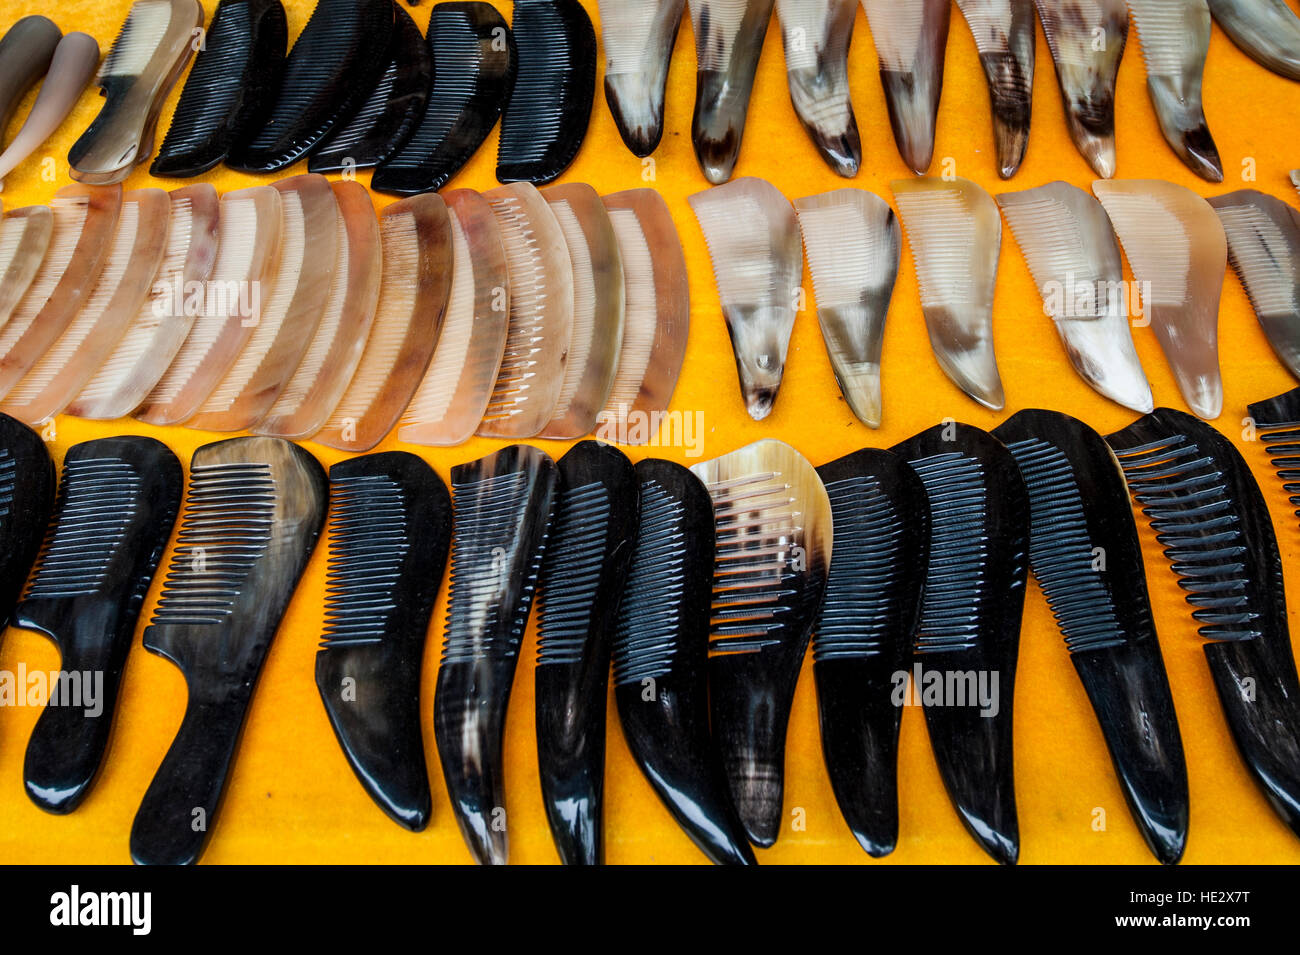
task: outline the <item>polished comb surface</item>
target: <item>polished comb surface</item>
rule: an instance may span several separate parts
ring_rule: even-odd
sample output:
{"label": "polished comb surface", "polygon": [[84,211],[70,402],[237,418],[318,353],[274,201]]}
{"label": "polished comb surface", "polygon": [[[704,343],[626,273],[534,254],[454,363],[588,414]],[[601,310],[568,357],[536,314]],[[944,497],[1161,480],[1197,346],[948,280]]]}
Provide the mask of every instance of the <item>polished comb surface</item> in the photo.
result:
{"label": "polished comb surface", "polygon": [[973,35],[989,89],[999,177],[1009,179],[1018,171],[1027,149],[1031,122],[1036,33],[1033,0],[957,0],[957,4]]}
{"label": "polished comb surface", "polygon": [[604,87],[607,104],[626,146],[638,157],[649,156],[657,147],[663,134],[665,93],[670,62],[685,7],[685,0],[598,0],[602,45],[605,55]]}
{"label": "polished comb surface", "polygon": [[1251,404],[1248,410],[1250,419],[1258,430],[1260,440],[1265,444],[1267,453],[1291,505],[1296,508],[1295,515],[1300,519],[1300,389],[1294,389],[1270,400]]}
{"label": "polished comb surface", "polygon": [[822,157],[837,174],[852,178],[858,171],[862,156],[860,136],[850,96],[848,69],[848,55],[858,3],[852,0],[776,0],[776,8],[781,27],[791,101],[800,120]]}
{"label": "polished comb surface", "polygon": [[1208,4],[1215,21],[1236,45],[1263,66],[1291,80],[1300,81],[1300,19],[1285,0],[1208,0]]}
{"label": "polished comb surface", "polygon": [[99,47],[94,38],[84,33],[71,32],[59,41],[36,99],[21,127],[0,154],[0,181],[45,143],[64,121],[95,74],[99,61]]}
{"label": "polished comb surface", "polygon": [[31,88],[46,75],[57,47],[62,38],[62,33],[57,25],[46,16],[33,15],[23,17],[9,27],[0,41],[0,140],[4,133],[18,106]]}
{"label": "polished comb surface", "polygon": [[56,475],[54,465],[44,441],[30,428],[12,417],[0,413],[0,615],[0,619],[8,621],[42,545],[55,498]]}
{"label": "polished comb surface", "polygon": [[951,13],[950,0],[862,0],[877,53],[880,73],[895,143],[904,162],[919,176],[928,172],[933,156],[939,104],[943,83],[946,49]]}
{"label": "polished comb surface", "polygon": [[0,223],[0,330],[7,323],[14,310],[19,306],[31,285],[41,271],[53,235],[54,217],[49,206],[28,206],[6,213]]}

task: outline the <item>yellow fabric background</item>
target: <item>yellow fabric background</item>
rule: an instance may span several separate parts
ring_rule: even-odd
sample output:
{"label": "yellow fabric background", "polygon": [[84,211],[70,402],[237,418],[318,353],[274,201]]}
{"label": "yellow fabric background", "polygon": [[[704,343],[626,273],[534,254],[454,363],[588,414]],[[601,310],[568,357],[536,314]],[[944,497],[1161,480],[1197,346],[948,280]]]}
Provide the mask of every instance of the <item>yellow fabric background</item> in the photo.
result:
{"label": "yellow fabric background", "polygon": [[[991,429],[1006,417],[979,408],[943,376],[928,347],[910,253],[906,248],[884,348],[884,426],[875,434],[857,422],[838,393],[817,327],[812,296],[796,325],[783,389],[771,419],[757,424],[745,415],[704,242],[685,197],[707,187],[690,147],[695,55],[688,17],[678,37],[669,83],[665,136],[650,169],[623,147],[599,86],[587,142],[564,179],[590,182],[601,193],[654,184],[670,203],[689,262],[692,294],[691,342],[672,407],[704,415],[704,457],[720,455],[762,437],[782,437],[819,465],[863,446],[888,446],[947,417]],[[421,706],[435,815],[427,831],[412,835],[389,821],[361,790],[333,737],[314,685],[313,660],[322,620],[327,549],[321,543],[268,657],[206,862],[460,862],[469,860],[447,800],[431,728],[432,693],[445,610],[445,584],[431,626]],[[1153,863],[1127,812],[1097,726],[1040,591],[1031,583],[1025,610],[1015,711],[1016,769],[1023,863]],[[0,713],[0,860],[15,862],[127,862],[128,835],[135,810],[181,719],[187,693],[177,668],[140,648],[138,632],[127,666],[110,750],[96,787],[74,815],[53,818],[34,807],[22,792],[23,751],[39,710],[15,707]],[[1186,750],[1192,795],[1187,862],[1300,862],[1300,843],[1270,810],[1239,761],[1221,715],[1187,605],[1145,525],[1141,524],[1150,588]],[[1206,76],[1205,105],[1228,175],[1221,188],[1197,179],[1163,143],[1147,96],[1137,38],[1131,30],[1117,96],[1120,176],[1168,178],[1207,196],[1250,186],[1295,202],[1286,174],[1300,159],[1291,149],[1300,88],[1253,63],[1215,28]],[[777,21],[768,30],[737,174],[767,177],[791,199],[852,184],[891,199],[889,180],[908,175],[892,141],[870,36],[860,9],[851,56],[853,96],[866,150],[862,173],[852,182],[837,178],[819,158],[790,107]],[[1010,184],[995,176],[987,90],[970,33],[954,6],[936,157],[993,192],[1026,189],[1060,177],[1086,189],[1094,177],[1068,138],[1049,52],[1039,28],[1033,131],[1026,163]],[[1073,413],[1104,433],[1127,425],[1135,416],[1095,395],[1071,370],[1009,231],[1005,230],[994,328],[1010,412],[1035,405]],[[1300,534],[1259,445],[1241,440],[1246,404],[1278,394],[1296,384],[1273,356],[1236,279],[1229,274],[1224,289],[1221,325],[1226,404],[1218,426],[1238,444],[1270,498],[1294,606],[1300,599]],[[760,862],[868,862],[839,816],[822,762],[810,655],[795,699],[787,754],[785,831]],[[931,756],[920,712],[904,715],[900,763],[900,842],[889,863],[988,862],[953,813]],[[610,702],[605,817],[609,863],[704,861],[668,816],[630,758]],[[507,750],[511,860],[520,864],[556,861],[539,795],[533,717],[534,632],[530,629],[513,692]],[[67,180],[66,151],[99,109],[92,89],[52,141],[10,177],[2,196],[6,208],[47,201]],[[121,433],[150,434],[169,444],[186,465],[194,449],[222,435],[122,422],[94,423],[59,417],[51,449],[57,460],[76,442]],[[61,6],[53,13],[62,28],[94,34],[106,53],[129,6],[127,0]],[[0,648],[0,668],[56,668],[58,653],[41,635],[9,629]],[[1139,328],[1134,336],[1158,403],[1184,408],[1152,331]],[[413,447],[442,475],[501,446],[501,442],[478,440],[444,451]],[[452,185],[486,190],[494,185],[496,132]],[[218,169],[205,176],[222,192],[255,183],[257,178]],[[8,0],[3,26],[50,7],[36,0]],[[285,0],[293,37],[313,8],[308,0]],[[181,183],[151,180],[143,165],[126,185],[174,188]],[[689,462],[681,449],[627,450],[635,460],[649,453]],[[345,455],[308,444],[326,467]],[[408,10],[423,30],[430,14],[428,2]],[[148,622],[160,586],[156,579],[139,626]],[[169,124],[179,85],[161,118],[159,139]],[[1093,831],[1094,809],[1106,810],[1106,831]],[[1258,183],[1242,183],[1243,170],[1257,161]],[[42,179],[42,156],[52,157],[56,175]],[[569,444],[540,442],[557,459]],[[796,807],[807,821],[802,832],[792,827]],[[598,28],[596,2],[584,1]]]}

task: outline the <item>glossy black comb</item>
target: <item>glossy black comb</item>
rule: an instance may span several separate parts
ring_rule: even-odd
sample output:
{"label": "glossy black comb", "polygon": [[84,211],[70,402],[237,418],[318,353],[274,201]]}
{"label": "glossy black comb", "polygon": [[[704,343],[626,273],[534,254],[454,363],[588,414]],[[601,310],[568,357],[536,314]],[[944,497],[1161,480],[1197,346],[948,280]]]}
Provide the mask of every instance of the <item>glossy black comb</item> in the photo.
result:
{"label": "glossy black comb", "polygon": [[517,70],[517,55],[514,37],[498,10],[484,2],[441,2],[432,8],[427,39],[433,63],[432,89],[425,110],[404,145],[377,166],[370,184],[375,191],[401,195],[438,191],[469,161],[495,124],[511,94]]}
{"label": "glossy black comb", "polygon": [[44,540],[55,498],[55,469],[45,444],[36,432],[14,418],[0,413],[0,615],[0,620],[8,622]]}
{"label": "glossy black comb", "polygon": [[421,32],[409,15],[394,3],[395,19],[390,45],[388,65],[378,82],[355,114],[326,138],[311,154],[308,164],[309,172],[322,173],[373,167],[394,153],[408,138],[424,113],[429,95],[434,67],[433,58]]}
{"label": "glossy black comb", "polygon": [[1029,492],[1031,510],[1030,563],[1062,632],[1070,657],[1095,713],[1130,812],[1152,853],[1164,864],[1177,863],[1185,848],[1189,813],[1187,773],[1177,718],[1152,616],[1140,544],[1123,475],[1105,439],[1079,420],[1053,411],[1027,410],[1018,413],[993,432],[1014,454]]}
{"label": "glossy black comb", "polygon": [[614,446],[584,440],[560,458],[557,502],[541,571],[538,610],[539,649],[535,673],[536,726],[541,787],[550,827],[559,855],[566,864],[604,864],[602,816],[607,693],[613,628],[626,579],[637,528],[638,486],[632,463]]}
{"label": "glossy black comb", "polygon": [[976,427],[949,422],[923,432],[891,449],[905,459],[924,483],[931,516],[931,539],[921,617],[914,648],[911,695],[925,704],[927,690],[940,697],[940,705],[923,705],[932,748],[953,807],[974,839],[997,861],[1012,865],[1019,857],[1019,835],[1014,786],[1012,731],[1012,706],[1027,570],[1030,518],[1028,494],[1014,457],[999,441]]}
{"label": "glossy black comb", "polygon": [[310,19],[288,54],[273,101],[261,125],[233,146],[226,164],[236,170],[254,173],[274,173],[298,161],[355,114],[380,79],[389,62],[389,42],[394,31],[395,7],[391,0],[318,0]]}
{"label": "glossy black comb", "polygon": [[234,146],[260,127],[278,91],[288,43],[286,15],[280,0],[221,0],[183,89],[166,136],[149,172],[154,176],[182,178],[197,176],[223,162]]}
{"label": "glossy black comb", "polygon": [[316,658],[316,683],[332,727],[347,759],[368,794],[397,824],[414,831],[422,830],[431,818],[432,806],[419,709],[421,667],[429,621],[445,567],[451,532],[451,502],[444,483],[423,460],[406,452],[387,452],[350,459],[330,468],[332,513],[328,524],[329,564],[325,628]]}
{"label": "glossy black comb", "polygon": [[528,446],[514,445],[452,470],[453,538],[450,603],[433,707],[435,734],[447,788],[461,832],[475,860],[483,864],[505,864],[508,854],[503,755],[504,732],[511,689],[554,508],[558,476],[554,462],[544,452]]}
{"label": "glossy black comb", "polygon": [[578,0],[515,0],[512,27],[518,51],[518,71],[512,94],[502,116],[496,176],[501,183],[520,181],[543,184],[558,178],[576,157],[588,130],[595,90],[597,45],[593,23]]}
{"label": "glossy black comb", "polygon": [[1173,409],[1160,408],[1106,438],[1122,464],[1132,496],[1142,508],[1185,592],[1205,643],[1203,647],[1225,717],[1239,753],[1274,810],[1295,833],[1300,836],[1300,690],[1288,626],[1282,566],[1272,523],[1261,490],[1239,452],[1218,431],[1196,418]]}
{"label": "glossy black comb", "polygon": [[1300,387],[1271,399],[1250,405],[1248,412],[1257,429],[1259,439],[1265,444],[1268,455],[1296,516],[1300,518]]}
{"label": "glossy black comb", "polygon": [[728,783],[710,733],[707,649],[715,534],[712,502],[705,486],[688,469],[666,460],[646,459],[635,465],[640,505],[635,547],[619,611],[612,652],[616,704],[626,743],[644,776],[679,825],[707,857],[716,864],[755,864],[754,855],[730,798]]}
{"label": "glossy black comb", "polygon": [[914,471],[898,456],[883,450],[864,449],[817,468],[830,500],[834,529],[834,541],[824,600],[814,628],[813,653],[823,755],[836,799],[847,824],[863,849],[876,858],[893,852],[898,838],[897,753],[903,709],[893,699],[897,674],[907,672],[918,622],[929,549],[929,512],[925,489]]}
{"label": "glossy black comb", "polygon": [[328,505],[329,483],[319,463],[303,449],[278,437],[239,437],[201,446],[191,460],[190,481],[176,547],[165,578],[160,602],[142,640],[145,648],[172,661],[182,670],[189,691],[185,716],[137,811],[130,836],[130,852],[136,864],[192,864],[199,859],[214,827],[247,714],[248,707],[271,642],[322,529]]}

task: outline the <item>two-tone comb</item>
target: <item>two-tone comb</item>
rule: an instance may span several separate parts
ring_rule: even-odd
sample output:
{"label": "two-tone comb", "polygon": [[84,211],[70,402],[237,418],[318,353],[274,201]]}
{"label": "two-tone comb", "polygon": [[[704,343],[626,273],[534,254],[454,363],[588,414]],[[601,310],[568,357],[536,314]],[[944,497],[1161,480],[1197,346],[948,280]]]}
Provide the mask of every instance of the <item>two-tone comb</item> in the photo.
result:
{"label": "two-tone comb", "polygon": [[325,625],[315,667],[316,684],[335,734],[352,769],[371,798],[399,825],[418,832],[428,824],[432,806],[420,721],[420,677],[427,630],[447,558],[451,529],[451,500],[441,478],[419,458],[404,452],[388,452],[346,460],[330,468],[331,514],[328,527],[329,557]]}
{"label": "two-tone comb", "polygon": [[0,330],[4,327],[12,314],[22,301],[33,282],[40,273],[53,235],[54,217],[49,206],[40,205],[23,207],[6,213],[0,221]]}
{"label": "two-tone comb", "polygon": [[839,175],[850,179],[858,173],[862,158],[860,135],[850,96],[848,69],[848,56],[858,4],[856,0],[775,0],[782,34],[788,85],[792,103],[801,123],[826,163]]}
{"label": "two-tone comb", "polygon": [[204,445],[192,456],[189,487],[177,543],[166,577],[160,603],[143,638],[145,648],[174,662],[184,674],[189,698],[181,726],[148,788],[135,817],[130,838],[131,857],[138,864],[194,864],[202,854],[213,829],[257,681],[270,644],[325,522],[329,490],[326,474],[314,458],[298,446],[277,438],[241,437]]}
{"label": "two-tone comb", "polygon": [[794,694],[811,632],[823,599],[832,550],[832,515],[826,489],[812,465],[788,445],[768,438],[691,468],[708,489],[715,509],[716,546],[709,648],[709,680],[713,732],[740,821],[753,844],[767,848],[775,842],[781,826],[784,786],[785,737]]}
{"label": "two-tone comb", "polygon": [[44,442],[32,429],[13,418],[0,413],[0,616],[0,620],[8,621],[44,541],[55,498],[56,475],[54,466]]}
{"label": "two-tone comb", "polygon": [[604,86],[606,102],[625,145],[638,157],[648,157],[657,147],[663,134],[665,93],[670,62],[685,7],[685,0],[598,0],[602,45],[605,55]]}
{"label": "two-tone comb", "polygon": [[[1133,499],[1141,506],[1179,581],[1205,643],[1203,648],[1227,724],[1242,759],[1276,813],[1300,836],[1300,688],[1289,633],[1282,565],[1269,512],[1259,486],[1239,452],[1217,430],[1185,413],[1162,407],[1107,438],[1124,470]],[[1274,417],[1267,409],[1256,409],[1266,421]]]}
{"label": "two-tone comb", "polygon": [[932,163],[951,14],[950,0],[910,0],[905,4],[893,0],[862,0],[877,54],[880,75],[896,146],[905,163],[919,176],[924,176]]}
{"label": "two-tone comb", "polygon": [[890,449],[905,459],[924,484],[931,517],[930,547],[920,621],[914,646],[911,695],[922,702],[936,762],[955,810],[976,842],[1000,863],[1014,864],[1020,852],[1013,769],[1012,707],[1027,570],[1031,505],[1015,459],[1000,442],[980,429],[950,421],[932,428]]}
{"label": "two-tone comb", "polygon": [[51,700],[36,722],[26,753],[23,784],[30,799],[44,810],[61,814],[73,811],[86,796],[103,761],[113,722],[119,686],[141,607],[176,520],[185,480],[176,456],[159,441],[141,436],[122,436],[73,445],[65,457],[53,519],[30,586],[13,614],[15,625],[46,634],[60,648],[60,668],[73,699]]}
{"label": "two-tone comb", "polygon": [[93,37],[81,32],[70,32],[58,41],[48,70],[32,107],[19,130],[0,154],[0,182],[42,145],[62,125],[96,72],[99,62],[99,46]]}
{"label": "two-tone comb", "polygon": [[604,864],[603,807],[607,691],[613,633],[636,538],[638,518],[638,482],[631,462],[616,448],[593,441],[580,442],[560,459],[555,511],[541,569],[538,620],[539,646],[535,674],[537,744],[542,793],[551,832],[562,861],[568,864]]}
{"label": "two-tone comb", "polygon": [[755,864],[754,854],[732,803],[728,782],[710,732],[707,648],[715,538],[713,506],[706,488],[694,474],[674,462],[650,458],[637,463],[634,471],[639,484],[639,516],[632,559],[618,612],[612,651],[615,697],[624,738],[642,774],[678,824],[705,855],[716,864]]}
{"label": "two-tone comb", "polygon": [[1300,519],[1300,389],[1294,389],[1272,399],[1250,405],[1248,409],[1249,417],[1257,430],[1259,439],[1265,444],[1267,453],[1291,505],[1295,508],[1295,516]]}
{"label": "two-tone comb", "polygon": [[503,865],[509,857],[503,751],[509,697],[554,508],[558,475],[554,462],[543,452],[528,446],[514,445],[452,470],[453,524],[450,601],[433,708],[435,735],[447,788],[462,835],[476,862]]}
{"label": "two-tone comb", "polygon": [[1100,726],[1131,815],[1155,857],[1164,864],[1177,863],[1185,848],[1189,813],[1187,773],[1177,718],[1152,616],[1140,546],[1123,474],[1104,439],[1081,421],[1053,411],[1029,410],[1017,414],[993,432],[1015,456],[1029,493],[1031,517],[1029,554],[1031,569],[1041,585]]}
{"label": "two-tone comb", "polygon": [[999,175],[1003,179],[1010,179],[1019,169],[1027,149],[1031,122],[1036,35],[1035,16],[1032,0],[957,0],[957,4],[972,33],[982,64],[990,96],[995,148]]}
{"label": "two-tone comb", "polygon": [[836,800],[848,826],[863,849],[875,858],[894,851],[898,834],[897,755],[903,709],[893,701],[900,674],[906,674],[917,629],[930,543],[929,512],[925,489],[915,472],[897,454],[866,448],[816,469],[827,490],[834,527],[834,544],[823,603],[814,626],[813,649],[822,750]]}

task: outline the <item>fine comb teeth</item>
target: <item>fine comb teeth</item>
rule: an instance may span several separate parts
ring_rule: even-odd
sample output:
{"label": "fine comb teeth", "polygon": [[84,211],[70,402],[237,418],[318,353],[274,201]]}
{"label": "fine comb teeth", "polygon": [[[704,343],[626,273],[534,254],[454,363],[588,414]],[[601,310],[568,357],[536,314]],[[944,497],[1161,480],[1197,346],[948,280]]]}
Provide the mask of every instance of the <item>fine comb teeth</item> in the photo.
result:
{"label": "fine comb teeth", "polygon": [[607,104],[626,146],[638,157],[648,156],[657,148],[663,133],[665,92],[670,63],[685,6],[685,0],[598,0],[602,44],[605,54],[604,89]]}
{"label": "fine comb teeth", "polygon": [[861,161],[861,142],[850,96],[848,69],[848,54],[858,4],[857,0],[777,0],[776,5],[782,32],[790,96],[799,119],[825,161],[839,175],[851,178],[857,174]]}
{"label": "fine comb teeth", "polygon": [[345,393],[313,441],[346,451],[366,451],[378,444],[396,423],[423,378],[440,332],[452,282],[453,256],[450,216],[444,201],[435,193],[406,198],[386,207],[381,216],[383,278],[375,315],[364,351]]}
{"label": "fine comb teeth", "polygon": [[90,419],[114,419],[127,416],[136,409],[147,397],[181,347],[196,318],[184,308],[186,289],[201,288],[211,274],[218,250],[219,201],[213,185],[197,184],[170,192],[163,253],[147,295],[135,314],[129,317],[118,341],[110,347],[66,412]]}
{"label": "fine comb teeth", "polygon": [[55,50],[49,69],[34,103],[21,127],[0,154],[0,182],[43,144],[62,124],[95,74],[99,61],[99,47],[94,38],[84,33],[72,32],[63,37]]}
{"label": "fine comb teeth", "polygon": [[692,468],[709,490],[715,508],[716,544],[709,661],[712,725],[738,814],[751,843],[764,848],[774,844],[781,827],[786,730],[795,689],[814,620],[823,598],[832,546],[832,520],[827,492],[813,467],[789,445],[768,439]]}
{"label": "fine comb teeth", "polygon": [[814,626],[813,655],[823,755],[839,808],[861,847],[875,858],[892,853],[898,838],[897,756],[902,709],[891,702],[894,676],[907,669],[918,622],[929,547],[929,512],[923,484],[902,459],[886,451],[866,449],[817,468],[829,496],[835,536],[824,601]]}
{"label": "fine comb teeth", "polygon": [[67,328],[90,293],[106,264],[122,203],[121,186],[102,187],[73,185],[61,189],[51,202],[53,230],[46,255],[23,297],[0,332],[0,398],[4,397]]}
{"label": "fine comb teeth", "polygon": [[[251,292],[271,286],[279,260],[282,230],[281,192],[270,186],[259,186],[227,193],[220,199],[217,253],[207,288],[226,290],[226,294],[205,300],[203,313],[196,316],[185,340],[136,413],[139,420],[158,425],[176,425],[192,417],[225,373],[258,323],[263,305],[259,294],[255,301]],[[229,294],[234,289],[247,290],[243,296]]]}
{"label": "fine comb teeth", "polygon": [[512,93],[502,112],[496,176],[501,183],[524,181],[542,185],[559,177],[576,157],[588,129],[595,91],[597,44],[592,22],[579,0],[515,0],[512,27],[518,55],[518,68]]}
{"label": "fine comb teeth", "polygon": [[509,285],[509,330],[494,390],[477,433],[483,437],[524,438],[536,436],[550,421],[559,397],[572,330],[574,298],[572,265],[563,231],[545,199],[530,183],[504,185],[484,194],[498,220],[506,256]]}
{"label": "fine comb teeth", "polygon": [[862,0],[878,56],[879,68],[895,142],[904,162],[918,175],[924,175],[930,167],[934,150],[939,103],[942,89],[951,7],[949,0],[909,0],[905,4],[893,0]]}
{"label": "fine comb teeth", "polygon": [[999,177],[1009,179],[1018,171],[1027,149],[1031,120],[1036,34],[1033,0],[957,0],[957,4],[973,34],[983,67],[990,95]]}
{"label": "fine comb teeth", "polygon": [[281,0],[220,0],[192,69],[179,98],[171,124],[150,170],[153,176],[185,178],[199,175],[223,161],[236,144],[250,134],[272,102],[277,90],[287,48],[287,20]]}
{"label": "fine comb teeth", "polygon": [[574,312],[561,389],[551,419],[538,436],[565,440],[590,434],[609,397],[618,368],[624,333],[625,313],[625,281],[618,241],[608,213],[596,191],[586,184],[572,183],[549,187],[542,193],[560,225],[570,254],[573,278]]}
{"label": "fine comb teeth", "polygon": [[390,0],[318,0],[311,16],[287,56],[278,86],[258,126],[233,143],[226,165],[242,172],[274,173],[303,158],[356,112],[379,80],[389,61],[389,41],[395,29],[395,4]]}
{"label": "fine comb teeth", "polygon": [[426,108],[406,142],[393,154],[379,164],[370,182],[375,191],[404,195],[438,191],[466,164],[492,129],[510,97],[518,67],[515,41],[504,19],[491,5],[481,2],[440,2],[432,8],[428,30],[428,43],[433,60],[432,85]]}
{"label": "fine comb teeth", "polygon": [[1115,290],[1125,289],[1121,254],[1108,216],[1099,202],[1080,188],[1058,181],[1034,189],[997,195],[997,200],[1018,244],[1075,371],[1098,393],[1142,414],[1154,409],[1152,393],[1132,340],[1128,303]]}
{"label": "fine comb teeth", "polygon": [[1185,848],[1189,813],[1187,773],[1177,719],[1152,616],[1140,546],[1123,475],[1103,438],[1082,422],[1057,412],[1031,410],[1018,413],[993,433],[1012,451],[1028,488],[1031,509],[1030,562],[1064,638],[1070,657],[1095,713],[1132,817],[1153,854],[1164,864],[1177,863]]}
{"label": "fine comb teeth", "polygon": [[8,621],[44,540],[55,497],[55,469],[44,441],[30,428],[13,418],[0,413],[0,615],[0,619]]}
{"label": "fine comb teeth", "polygon": [[388,65],[381,77],[354,115],[332,132],[311,154],[308,164],[309,171],[323,173],[374,167],[402,146],[422,116],[429,96],[434,66],[431,53],[420,30],[405,11],[394,3],[395,20]]}
{"label": "fine comb teeth", "polygon": [[902,243],[901,230],[892,209],[876,195],[859,189],[843,189],[794,201],[813,280],[819,323],[839,388],[854,414],[868,427],[879,428],[882,414],[880,371],[884,326],[898,273]]}
{"label": "fine comb teeth", "polygon": [[[998,862],[1013,865],[1019,856],[1019,835],[1013,774],[1012,706],[1026,578],[1031,506],[1014,458],[1000,442],[975,427],[952,423],[936,426],[890,449],[904,458],[924,483],[931,516],[931,542],[919,628],[914,646],[913,692],[919,701],[935,677],[944,682],[963,675],[970,690],[924,710],[934,755],[953,806],[976,842]],[[989,681],[981,694],[979,680]]]}
{"label": "fine comb teeth", "polygon": [[65,409],[100,366],[105,353],[112,349],[149,296],[167,244],[169,199],[161,189],[144,189],[126,193],[105,264],[94,287],[64,333],[56,339],[0,404],[1,410],[33,425],[43,424]]}
{"label": "fine comb teeth", "polygon": [[353,458],[330,468],[332,514],[329,521],[329,557],[325,625],[315,667],[316,684],[337,739],[353,771],[372,799],[398,824],[415,832],[424,829],[431,816],[432,806],[420,721],[420,677],[427,630],[446,562],[451,530],[451,501],[444,483],[425,462],[406,452],[392,452]]}
{"label": "fine comb teeth", "polygon": [[138,435],[95,440],[76,445],[67,452],[52,522],[29,589],[13,614],[16,625],[48,635],[60,649],[60,671],[94,682],[94,709],[66,700],[46,706],[35,726],[25,755],[24,782],[28,796],[42,809],[61,814],[73,811],[89,791],[107,748],[120,681],[142,603],[175,523],[184,481],[181,465],[173,453],[156,440]]}
{"label": "fine comb teeth", "polygon": [[689,470],[670,461],[649,458],[636,464],[640,506],[634,549],[613,638],[612,656],[616,703],[625,740],[646,781],[696,846],[715,864],[755,864],[754,855],[731,801],[728,783],[710,734],[707,647],[714,553],[713,507],[706,488]]}
{"label": "fine comb teeth", "polygon": [[1296,508],[1295,515],[1300,518],[1300,389],[1295,389],[1267,401],[1250,405],[1248,410],[1250,418],[1258,430],[1259,438],[1265,444],[1268,455],[1291,505]]}
{"label": "fine comb teeth", "polygon": [[165,580],[160,602],[142,641],[146,649],[172,660],[183,672],[189,692],[185,717],[136,814],[130,838],[131,857],[137,864],[193,864],[200,856],[212,831],[254,689],[269,646],[322,528],[328,504],[328,481],[320,465],[305,450],[278,438],[240,437],[205,445],[195,452],[190,467],[190,484],[176,547]]}
{"label": "fine comb teeth", "polygon": [[8,213],[0,220],[0,330],[5,325],[40,272],[52,237],[54,220],[50,207],[41,205],[24,207]]}
{"label": "fine comb teeth", "polygon": [[632,464],[617,448],[587,440],[576,445],[560,459],[556,509],[539,578],[537,665],[535,671],[536,725],[541,786],[551,832],[560,858],[566,864],[604,864],[603,801],[607,691],[612,635],[636,536],[639,488]]}
{"label": "fine comb teeth", "polygon": [[121,182],[137,165],[148,161],[153,151],[156,124],[164,101],[186,66],[194,50],[194,40],[204,23],[204,11],[198,0],[138,0],[132,6],[118,36],[101,65],[97,81],[106,100],[99,114],[68,152],[71,178],[87,183],[108,184]]}
{"label": "fine comb teeth", "polygon": [[338,204],[336,255],[327,301],[318,326],[297,367],[267,413],[252,429],[257,433],[297,440],[309,437],[321,429],[344,394],[362,358],[379,303],[383,267],[381,230],[367,189],[359,182],[346,180],[330,184]]}
{"label": "fine comb teeth", "polygon": [[745,177],[688,197],[705,237],[716,281],[719,299],[733,346],[742,395],[751,418],[760,421],[770,414],[780,389],[802,281],[802,241],[793,207],[775,187],[763,179]]}
{"label": "fine comb teeth", "polygon": [[458,445],[471,438],[482,420],[500,368],[509,326],[509,279],[501,232],[488,201],[476,192],[464,189],[447,191],[442,195],[449,208],[453,257],[451,284],[444,321],[429,367],[403,415],[398,435],[403,442],[438,446]]}
{"label": "fine comb teeth", "polygon": [[1212,427],[1182,412],[1161,408],[1107,438],[1123,467],[1132,496],[1147,517],[1183,589],[1205,643],[1203,647],[1226,720],[1241,757],[1275,811],[1296,835],[1300,833],[1300,686],[1291,647],[1281,561],[1267,505],[1254,478],[1239,452]]}
{"label": "fine comb teeth", "polygon": [[434,701],[435,736],[448,791],[461,833],[474,859],[481,864],[505,864],[508,856],[508,833],[501,815],[506,809],[503,750],[509,697],[553,512],[558,479],[555,463],[544,453],[528,446],[514,445],[452,471],[454,525],[449,608]]}

